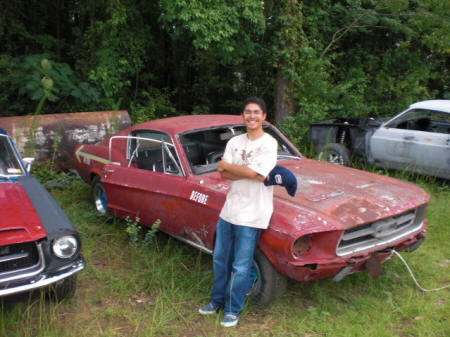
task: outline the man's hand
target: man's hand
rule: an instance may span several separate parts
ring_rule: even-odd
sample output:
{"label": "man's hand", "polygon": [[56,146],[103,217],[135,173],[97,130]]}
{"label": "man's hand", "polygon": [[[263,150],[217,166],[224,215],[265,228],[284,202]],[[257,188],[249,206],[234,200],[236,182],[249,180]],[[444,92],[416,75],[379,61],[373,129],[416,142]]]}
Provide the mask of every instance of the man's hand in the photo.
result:
{"label": "man's hand", "polygon": [[217,164],[217,170],[220,172],[226,171],[226,167],[228,163],[225,160],[221,159]]}

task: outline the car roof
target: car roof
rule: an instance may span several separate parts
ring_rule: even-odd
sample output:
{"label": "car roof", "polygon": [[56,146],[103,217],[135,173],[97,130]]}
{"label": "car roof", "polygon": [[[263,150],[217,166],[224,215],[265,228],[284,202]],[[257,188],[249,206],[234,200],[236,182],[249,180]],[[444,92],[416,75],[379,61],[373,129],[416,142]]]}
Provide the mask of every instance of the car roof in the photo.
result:
{"label": "car roof", "polygon": [[423,109],[439,111],[450,113],[450,100],[426,100],[428,101],[423,101],[415,103],[410,105],[409,109]]}
{"label": "car roof", "polygon": [[183,116],[172,117],[148,121],[134,126],[133,129],[149,129],[164,130],[176,134],[197,129],[199,129],[234,124],[243,123],[242,117],[239,115],[187,115]]}

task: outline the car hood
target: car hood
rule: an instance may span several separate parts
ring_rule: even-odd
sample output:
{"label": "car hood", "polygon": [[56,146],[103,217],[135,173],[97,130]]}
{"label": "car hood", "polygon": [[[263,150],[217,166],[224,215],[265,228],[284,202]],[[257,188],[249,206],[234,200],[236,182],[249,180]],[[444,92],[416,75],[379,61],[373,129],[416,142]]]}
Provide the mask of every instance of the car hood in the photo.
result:
{"label": "car hood", "polygon": [[4,245],[22,242],[34,241],[45,237],[46,233],[45,229],[41,222],[39,217],[36,212],[33,205],[28,197],[26,192],[22,186],[16,182],[0,182],[0,245]]}
{"label": "car hood", "polygon": [[[278,161],[278,165],[288,168],[297,177],[298,187],[295,197],[291,197],[283,186],[274,186],[274,213],[271,220],[270,229],[294,234],[318,232],[332,230],[344,230],[402,213],[427,203],[429,199],[429,195],[416,185],[388,177],[359,170],[309,159],[303,157],[299,160]],[[218,173],[209,175],[209,179],[205,179],[204,183],[214,190],[226,193],[230,184],[220,179]]]}
{"label": "car hood", "polygon": [[289,196],[283,186],[276,186],[274,190],[274,198],[275,208],[274,217],[281,217],[290,223],[294,223],[298,230],[312,232],[324,230],[324,227],[331,227],[327,230],[338,229],[348,229],[395,215],[425,204],[429,201],[429,195],[416,185],[388,177],[359,170],[304,158],[299,161],[295,160],[278,163],[293,172],[297,178],[298,188],[295,197]]}

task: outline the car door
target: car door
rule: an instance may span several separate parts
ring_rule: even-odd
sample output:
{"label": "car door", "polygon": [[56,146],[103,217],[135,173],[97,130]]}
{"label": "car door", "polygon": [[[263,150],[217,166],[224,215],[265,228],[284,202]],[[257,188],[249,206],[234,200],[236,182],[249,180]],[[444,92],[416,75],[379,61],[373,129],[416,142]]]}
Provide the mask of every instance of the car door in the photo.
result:
{"label": "car door", "polygon": [[171,139],[168,135],[160,132],[147,130],[139,130],[134,132],[128,137],[127,148],[127,156],[128,164],[120,166],[110,165],[105,166],[102,181],[105,187],[109,207],[113,209],[116,215],[122,217],[128,216],[132,219],[139,218],[140,223],[150,227],[157,219],[161,220],[160,229],[169,233],[181,234],[180,215],[176,210],[182,198],[182,187],[186,179]]}
{"label": "car door", "polygon": [[183,192],[186,198],[180,206],[180,210],[184,215],[182,222],[184,227],[183,232],[183,239],[192,245],[206,252],[211,253],[213,249],[214,239],[218,219],[220,211],[225,201],[226,193],[229,188],[229,182],[223,181],[217,171],[200,175],[188,177]]}
{"label": "car door", "polygon": [[447,129],[438,126],[446,123],[450,126],[450,121],[448,121],[448,114],[426,110],[409,110],[401,116],[390,121],[383,125],[374,132],[369,141],[369,151],[372,162],[379,166],[418,172],[426,174],[441,176],[450,176],[450,152],[449,147],[450,138]]}

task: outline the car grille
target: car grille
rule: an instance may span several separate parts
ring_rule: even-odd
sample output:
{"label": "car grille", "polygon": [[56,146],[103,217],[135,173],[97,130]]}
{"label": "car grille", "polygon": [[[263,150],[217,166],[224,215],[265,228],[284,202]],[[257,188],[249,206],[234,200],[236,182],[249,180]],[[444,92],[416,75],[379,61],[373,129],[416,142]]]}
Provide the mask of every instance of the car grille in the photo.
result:
{"label": "car grille", "polygon": [[336,251],[337,256],[342,256],[380,247],[395,241],[412,233],[419,229],[422,225],[425,212],[425,206],[392,217],[381,220],[344,231]]}
{"label": "car grille", "polygon": [[41,272],[44,268],[44,260],[41,245],[34,242],[23,243],[3,246],[0,246],[0,283],[8,282],[19,279],[31,277]]}

